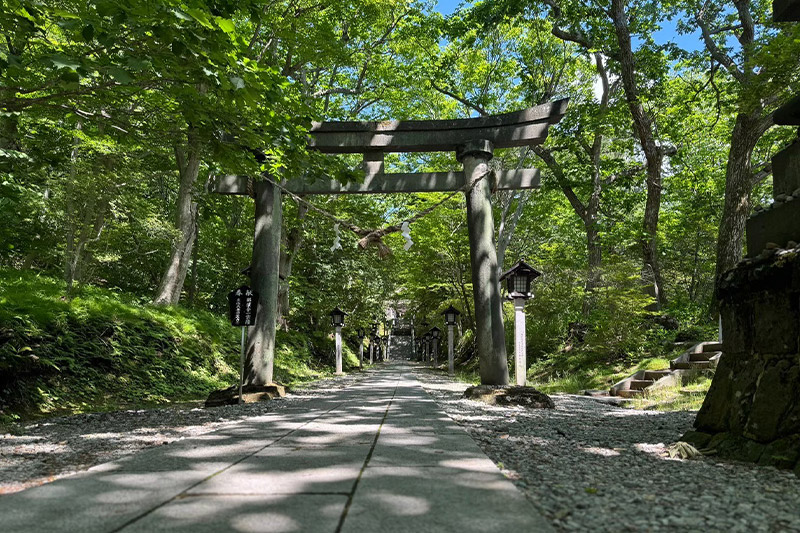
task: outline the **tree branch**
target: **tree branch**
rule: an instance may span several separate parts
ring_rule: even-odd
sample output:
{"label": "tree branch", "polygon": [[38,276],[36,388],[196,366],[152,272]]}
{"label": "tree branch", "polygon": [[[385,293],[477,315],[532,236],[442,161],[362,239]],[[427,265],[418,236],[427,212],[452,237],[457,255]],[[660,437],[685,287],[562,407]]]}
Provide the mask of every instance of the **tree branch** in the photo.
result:
{"label": "tree branch", "polygon": [[455,100],[469,108],[477,112],[482,116],[486,116],[489,114],[484,108],[477,104],[446,89],[439,87],[435,82],[430,81],[432,88],[441,93]]}

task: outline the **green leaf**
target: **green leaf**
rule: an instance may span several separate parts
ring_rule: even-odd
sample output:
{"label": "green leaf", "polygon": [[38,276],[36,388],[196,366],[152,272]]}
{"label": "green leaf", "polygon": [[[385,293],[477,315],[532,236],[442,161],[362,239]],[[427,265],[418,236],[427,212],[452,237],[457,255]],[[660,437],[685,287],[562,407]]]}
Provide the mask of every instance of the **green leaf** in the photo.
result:
{"label": "green leaf", "polygon": [[127,84],[133,81],[133,79],[128,72],[121,68],[117,67],[112,67],[108,69],[109,74],[117,81],[122,84]]}
{"label": "green leaf", "polygon": [[88,42],[92,40],[94,36],[94,27],[90,24],[89,24],[83,27],[81,34],[84,40]]}
{"label": "green leaf", "polygon": [[215,17],[215,21],[218,27],[224,32],[229,34],[233,33],[235,29],[235,25],[233,21],[229,19],[227,19],[220,17]]}
{"label": "green leaf", "polygon": [[81,66],[80,62],[78,60],[61,55],[54,55],[49,58],[51,62],[57,69],[66,68],[70,69],[75,70]]}
{"label": "green leaf", "polygon": [[74,13],[61,9],[54,9],[53,14],[58,17],[68,19],[80,19],[80,16]]}
{"label": "green leaf", "polygon": [[178,9],[173,9],[173,12],[177,18],[188,21],[192,20],[192,17],[182,11]]}
{"label": "green leaf", "polygon": [[188,14],[203,26],[209,29],[214,29],[212,24],[207,13],[199,9],[194,8],[190,8],[186,10]]}
{"label": "green leaf", "polygon": [[80,77],[79,73],[73,70],[66,70],[58,77],[62,80],[68,83],[77,83],[80,81]]}
{"label": "green leaf", "polygon": [[239,77],[233,76],[229,78],[231,82],[234,86],[236,90],[245,88],[245,83],[243,79]]}
{"label": "green leaf", "polygon": [[132,57],[127,59],[126,63],[131,70],[137,71],[146,70],[152,67],[152,64],[149,60]]}
{"label": "green leaf", "polygon": [[20,7],[13,12],[19,16],[31,21],[31,22],[35,22],[36,21],[34,17],[23,7]]}

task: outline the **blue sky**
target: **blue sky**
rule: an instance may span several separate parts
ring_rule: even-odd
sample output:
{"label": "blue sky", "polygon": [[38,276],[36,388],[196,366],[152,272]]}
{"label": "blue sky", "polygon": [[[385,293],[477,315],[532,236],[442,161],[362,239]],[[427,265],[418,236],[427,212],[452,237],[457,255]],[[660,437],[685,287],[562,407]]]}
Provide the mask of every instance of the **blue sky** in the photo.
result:
{"label": "blue sky", "polygon": [[[655,41],[660,44],[672,41],[682,48],[692,51],[702,48],[701,37],[699,31],[694,32],[690,34],[679,35],[676,30],[676,25],[674,21],[665,21],[661,30],[654,34]],[[438,0],[436,10],[446,15],[451,13],[456,10],[463,0]]]}

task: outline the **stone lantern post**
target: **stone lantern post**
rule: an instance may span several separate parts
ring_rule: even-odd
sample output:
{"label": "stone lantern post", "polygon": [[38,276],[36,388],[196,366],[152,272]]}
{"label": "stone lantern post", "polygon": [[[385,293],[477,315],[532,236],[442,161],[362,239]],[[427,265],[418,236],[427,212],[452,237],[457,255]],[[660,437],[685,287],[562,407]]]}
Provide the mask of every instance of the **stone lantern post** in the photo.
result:
{"label": "stone lantern post", "polygon": [[454,331],[458,318],[461,313],[451,305],[451,306],[442,313],[445,318],[445,323],[448,328],[448,371],[449,375],[454,375]]}
{"label": "stone lantern post", "polygon": [[513,300],[515,312],[515,364],[516,384],[523,387],[526,382],[526,339],[524,306],[526,300],[532,297],[531,288],[531,282],[542,274],[526,263],[521,260],[500,277],[500,281],[506,280],[507,285],[508,297]]}
{"label": "stone lantern post", "polygon": [[331,318],[331,323],[335,330],[335,375],[343,375],[342,366],[342,328],[344,325],[345,316],[348,314],[336,307],[330,314]]}

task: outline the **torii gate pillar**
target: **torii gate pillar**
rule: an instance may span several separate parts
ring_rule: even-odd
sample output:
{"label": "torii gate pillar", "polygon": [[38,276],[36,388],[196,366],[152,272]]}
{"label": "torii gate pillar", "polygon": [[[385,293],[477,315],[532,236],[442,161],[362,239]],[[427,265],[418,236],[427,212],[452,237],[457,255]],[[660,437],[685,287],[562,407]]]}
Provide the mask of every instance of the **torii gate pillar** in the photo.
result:
{"label": "torii gate pillar", "polygon": [[269,181],[255,181],[253,185],[255,200],[255,223],[253,253],[251,267],[251,286],[259,294],[259,304],[256,315],[256,323],[248,330],[248,342],[244,380],[245,384],[263,385],[273,383],[274,356],[277,316],[277,304],[279,281],[279,265],[282,221],[281,190]]}
{"label": "torii gate pillar", "polygon": [[457,159],[463,163],[466,185],[473,184],[466,192],[467,222],[470,245],[470,257],[475,311],[476,347],[479,360],[479,367],[482,384],[495,385],[507,385],[509,380],[505,340],[502,317],[502,305],[499,284],[499,270],[494,239],[495,231],[491,201],[491,190],[492,180],[485,175],[489,170],[488,164],[493,156],[493,144],[487,140],[480,140],[466,143],[458,148]]}

